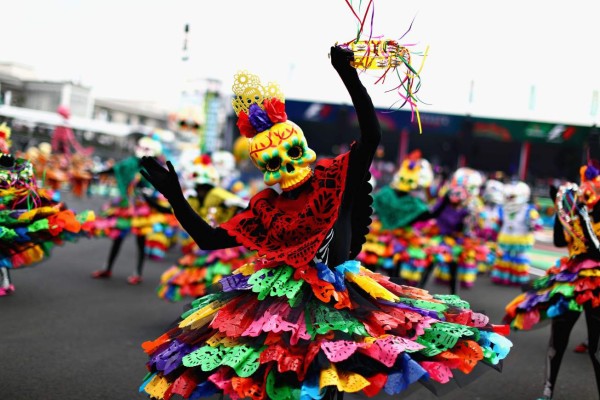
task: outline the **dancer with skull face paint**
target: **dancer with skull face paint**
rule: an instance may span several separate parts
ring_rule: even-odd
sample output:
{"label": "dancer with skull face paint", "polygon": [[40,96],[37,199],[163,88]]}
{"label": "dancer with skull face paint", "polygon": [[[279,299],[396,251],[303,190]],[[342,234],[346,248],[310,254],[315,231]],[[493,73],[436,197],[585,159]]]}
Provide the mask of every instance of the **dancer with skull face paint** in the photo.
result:
{"label": "dancer with skull face paint", "polygon": [[438,282],[449,285],[451,294],[457,294],[459,282],[462,287],[471,287],[474,283],[477,273],[477,259],[484,257],[487,253],[484,244],[473,235],[473,225],[474,217],[479,207],[479,201],[477,197],[481,180],[481,173],[469,168],[460,168],[453,174],[447,190],[432,208],[430,222],[422,228],[425,235],[429,237],[426,248],[431,260],[431,266],[424,271],[418,286],[424,288],[432,272]]}
{"label": "dancer with skull face paint", "polygon": [[502,254],[493,267],[491,274],[492,281],[498,284],[518,286],[529,283],[529,271],[530,261],[527,253],[533,246],[535,242],[534,232],[540,229],[540,216],[534,205],[530,203],[530,188],[525,182],[516,182],[505,185],[505,202],[501,210],[501,229],[499,233],[497,242]]}
{"label": "dancer with skull face paint", "polygon": [[497,240],[501,225],[502,206],[504,202],[504,184],[498,180],[492,179],[488,179],[484,186],[483,197],[483,205],[475,220],[475,225],[474,234],[479,238],[484,241],[489,249],[488,255],[485,260],[479,263],[478,268],[479,273],[486,273],[495,264],[499,251],[497,244]]}
{"label": "dancer with skull face paint", "polygon": [[374,219],[362,250],[357,259],[370,269],[375,270],[382,268],[390,277],[400,277],[410,285],[416,285],[420,280],[423,272],[428,266],[429,258],[424,249],[427,238],[421,234],[419,229],[414,229],[412,225],[431,218],[424,192],[428,190],[433,180],[433,171],[428,161],[421,157],[421,152],[417,150],[408,155],[394,176],[392,182],[374,193],[373,198]]}
{"label": "dancer with skull face paint", "polygon": [[[145,156],[158,156],[162,151],[162,145],[159,141],[149,137],[143,137],[138,142],[134,155],[119,162],[107,170],[98,173],[115,175],[120,196],[103,206],[103,211],[95,223],[95,236],[100,237],[108,237],[113,240],[105,268],[92,272],[92,279],[106,279],[111,277],[113,267],[126,236],[131,232],[135,235],[138,254],[135,272],[126,279],[131,286],[141,284],[144,262],[147,254],[159,258],[164,252],[167,247],[168,238],[162,233],[171,231],[177,224],[168,204],[161,204],[161,199],[158,194],[147,181],[140,176],[139,171],[141,158]],[[158,238],[151,242],[148,237],[157,232]]]}
{"label": "dancer with skull face paint", "polygon": [[361,135],[348,152],[333,159],[321,159],[313,169],[310,165],[316,158],[299,127],[287,118],[283,96],[276,85],[263,86],[256,76],[245,73],[236,75],[234,107],[241,132],[250,139],[250,156],[264,174],[265,182],[280,185],[282,193],[269,188],[254,196],[249,207],[218,227],[212,228],[191,209],[175,179],[176,173],[170,162],[167,169],[151,158],[144,158],[142,172],[169,200],[178,219],[202,249],[212,249],[243,245],[258,252],[259,257],[220,281],[221,291],[197,299],[176,326],[154,341],[144,343],[143,347],[150,356],[149,372],[140,389],[153,398],[168,398],[176,394],[188,399],[221,392],[233,398],[330,398],[337,392],[364,392],[371,397],[382,390],[395,395],[417,381],[432,389],[433,382],[446,383],[452,380],[452,368],[469,372],[480,362],[495,364],[509,352],[510,342],[496,332],[486,316],[471,312],[466,302],[454,296],[437,296],[416,288],[394,284],[382,275],[370,272],[355,260],[368,230],[370,211],[369,167],[380,140],[380,128],[371,99],[351,64],[354,53],[334,46],[331,50],[331,62],[348,90],[357,114]]}
{"label": "dancer with skull face paint", "polygon": [[556,265],[546,271],[546,275],[532,282],[532,289],[518,296],[506,306],[505,322],[510,324],[516,330],[528,330],[545,320],[551,319],[551,333],[547,352],[545,382],[541,399],[548,400],[555,394],[556,382],[563,356],[568,344],[571,331],[583,311],[585,315],[588,335],[588,352],[591,359],[599,395],[600,395],[600,366],[599,357],[600,319],[600,211],[600,168],[597,162],[592,161],[581,167],[581,185],[570,183],[561,186],[558,190],[551,191],[551,197],[555,198],[557,212],[554,227],[554,244],[559,247],[568,247],[568,256],[557,261]]}

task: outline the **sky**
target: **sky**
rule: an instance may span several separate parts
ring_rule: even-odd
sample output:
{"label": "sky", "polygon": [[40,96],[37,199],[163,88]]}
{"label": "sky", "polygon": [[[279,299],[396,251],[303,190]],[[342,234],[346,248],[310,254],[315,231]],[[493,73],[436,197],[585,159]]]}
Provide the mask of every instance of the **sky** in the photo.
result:
{"label": "sky", "polygon": [[[274,81],[279,83],[287,98],[350,104],[350,98],[327,58],[330,46],[353,39],[356,34],[356,20],[345,0],[258,0],[250,1],[228,0],[209,1],[199,0],[0,0],[2,12],[0,28],[0,62],[16,62],[33,67],[39,78],[73,80],[91,87],[96,97],[157,101],[169,108],[179,107],[180,92],[188,80],[218,80],[223,93],[229,94],[234,74],[240,70],[247,70],[260,76],[264,82]],[[413,25],[401,42],[420,54],[429,46],[429,52],[421,73],[420,111],[449,113],[591,125],[599,122],[597,100],[600,89],[600,49],[596,27],[600,2],[585,0],[562,1],[556,0],[507,0],[500,2],[465,0],[375,0],[373,34],[397,40]],[[399,98],[385,91],[393,84],[375,85],[376,73],[360,76],[378,108],[389,108]],[[185,23],[189,25],[189,61],[182,62]],[[423,57],[414,55],[413,63],[419,67]],[[353,0],[355,8],[359,9],[359,1]]]}

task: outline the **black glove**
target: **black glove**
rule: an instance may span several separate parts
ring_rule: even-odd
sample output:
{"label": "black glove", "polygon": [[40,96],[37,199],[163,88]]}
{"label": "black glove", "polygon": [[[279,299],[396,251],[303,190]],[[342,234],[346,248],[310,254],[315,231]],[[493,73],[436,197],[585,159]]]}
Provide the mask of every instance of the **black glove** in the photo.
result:
{"label": "black glove", "polygon": [[551,184],[549,187],[549,194],[552,201],[554,202],[556,201],[556,197],[558,192],[558,187],[555,187],[557,186]]}
{"label": "black glove", "polygon": [[350,63],[354,60],[354,53],[352,50],[340,47],[341,46],[331,46],[330,52],[331,64],[340,75],[346,74],[353,71],[356,71],[354,67],[352,67]]}
{"label": "black glove", "polygon": [[178,176],[173,166],[170,161],[166,162],[168,170],[163,167],[154,157],[148,157],[144,156],[141,160],[142,169],[139,171],[153,186],[169,200],[183,195]]}

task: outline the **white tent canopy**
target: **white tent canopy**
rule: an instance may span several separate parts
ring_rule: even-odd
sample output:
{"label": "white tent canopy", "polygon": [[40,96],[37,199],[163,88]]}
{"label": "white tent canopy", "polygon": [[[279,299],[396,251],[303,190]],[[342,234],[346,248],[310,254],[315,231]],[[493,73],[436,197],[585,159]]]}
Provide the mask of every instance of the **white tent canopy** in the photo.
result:
{"label": "white tent canopy", "polygon": [[[115,123],[92,119],[77,117],[70,117],[69,124],[72,129],[105,134],[120,137],[124,137],[133,132],[141,132],[145,133],[153,128],[145,127],[135,127],[130,125]],[[0,116],[11,118],[25,122],[55,126],[59,125],[64,122],[62,118],[58,113],[37,110],[10,106],[6,105],[0,105]]]}

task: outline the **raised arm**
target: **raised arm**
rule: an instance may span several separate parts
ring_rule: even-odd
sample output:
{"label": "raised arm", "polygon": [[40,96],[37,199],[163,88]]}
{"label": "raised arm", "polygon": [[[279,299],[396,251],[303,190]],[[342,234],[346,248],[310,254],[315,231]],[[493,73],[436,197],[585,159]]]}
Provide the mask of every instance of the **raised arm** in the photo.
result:
{"label": "raised arm", "polygon": [[167,161],[168,170],[163,167],[153,157],[143,157],[141,161],[142,169],[141,174],[160,192],[166,197],[171,206],[178,221],[201,249],[210,250],[224,248],[235,247],[239,245],[225,230],[219,227],[213,228],[196,213],[191,207],[185,198],[179,184],[177,173],[171,163]]}
{"label": "raised arm", "polygon": [[359,78],[357,70],[349,64],[354,60],[353,51],[335,46],[331,48],[331,62],[333,66],[338,73],[348,91],[358,118],[360,130],[360,137],[352,154],[349,174],[352,176],[356,173],[362,178],[368,170],[381,139],[381,129],[376,115],[375,108],[369,95]]}

